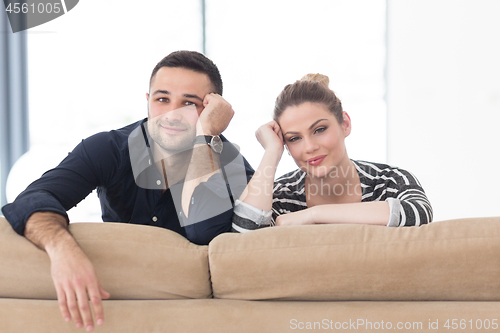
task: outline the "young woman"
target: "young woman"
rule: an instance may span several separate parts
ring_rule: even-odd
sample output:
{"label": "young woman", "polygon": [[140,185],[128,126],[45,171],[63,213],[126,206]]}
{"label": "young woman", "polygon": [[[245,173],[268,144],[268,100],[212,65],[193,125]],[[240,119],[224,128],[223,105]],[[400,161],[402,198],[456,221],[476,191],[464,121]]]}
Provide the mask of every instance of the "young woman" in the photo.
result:
{"label": "young woman", "polygon": [[[418,180],[410,173],[402,169],[388,165],[354,160],[349,159],[345,145],[345,138],[351,133],[351,119],[343,109],[340,101],[328,86],[329,80],[327,76],[316,74],[309,74],[297,82],[287,85],[277,98],[274,113],[274,120],[260,127],[256,133],[256,137],[266,151],[258,169],[242,195],[236,202],[233,217],[233,227],[236,231],[243,232],[269,226],[330,223],[354,223],[393,226],[418,226],[432,221],[432,208]],[[274,181],[276,168],[285,147],[299,168],[294,171],[286,174]]]}

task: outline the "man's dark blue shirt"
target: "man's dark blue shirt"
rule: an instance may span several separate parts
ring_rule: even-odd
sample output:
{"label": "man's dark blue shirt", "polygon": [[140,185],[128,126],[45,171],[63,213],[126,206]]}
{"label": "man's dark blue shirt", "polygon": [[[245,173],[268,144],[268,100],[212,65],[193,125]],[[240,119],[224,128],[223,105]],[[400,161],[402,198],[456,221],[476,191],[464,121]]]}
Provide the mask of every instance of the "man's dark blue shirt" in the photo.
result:
{"label": "man's dark blue shirt", "polygon": [[[184,217],[178,203],[180,199],[178,195],[172,195],[171,188],[164,190],[161,176],[154,164],[142,171],[155,181],[153,187],[137,185],[137,169],[135,177],[131,161],[128,141],[131,133],[139,128],[143,129],[147,144],[146,119],[120,129],[96,134],[84,140],[55,168],[46,172],[41,178],[34,182],[11,203],[4,206],[1,211],[17,233],[23,235],[26,222],[34,212],[56,212],[68,218],[66,211],[75,206],[96,188],[101,204],[103,222],[119,222],[157,226],[172,230],[186,237],[195,244],[206,244],[217,235],[231,230],[232,208],[210,218],[203,218],[206,208],[220,206],[222,202],[238,198],[243,189],[231,189],[226,184],[228,176],[218,173],[197,187],[192,196],[189,218]],[[239,154],[233,145],[223,138],[224,148],[220,157],[222,165]],[[247,182],[252,177],[254,170],[243,157],[243,166]],[[148,156],[148,150],[144,149],[144,158]]]}

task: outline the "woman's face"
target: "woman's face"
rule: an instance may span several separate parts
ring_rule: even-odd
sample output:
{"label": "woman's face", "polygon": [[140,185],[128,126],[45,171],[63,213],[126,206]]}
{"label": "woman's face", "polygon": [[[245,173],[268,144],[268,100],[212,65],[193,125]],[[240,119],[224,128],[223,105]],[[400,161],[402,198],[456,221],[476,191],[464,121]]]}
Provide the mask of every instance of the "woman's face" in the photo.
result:
{"label": "woman's face", "polygon": [[336,168],[343,168],[349,166],[349,159],[346,150],[344,140],[350,134],[351,128],[351,124],[349,116],[344,111],[343,118],[343,123],[339,124],[335,116],[331,113],[321,104],[308,102],[295,106],[287,107],[278,120],[284,137],[285,143],[296,164],[310,176],[317,177],[326,177]]}

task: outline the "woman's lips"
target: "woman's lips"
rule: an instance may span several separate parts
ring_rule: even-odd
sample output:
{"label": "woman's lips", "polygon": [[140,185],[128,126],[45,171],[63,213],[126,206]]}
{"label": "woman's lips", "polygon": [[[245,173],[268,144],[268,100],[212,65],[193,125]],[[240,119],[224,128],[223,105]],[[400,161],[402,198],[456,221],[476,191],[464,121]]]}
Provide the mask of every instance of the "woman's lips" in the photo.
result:
{"label": "woman's lips", "polygon": [[325,159],[326,155],[320,155],[307,160],[307,163],[312,166],[316,166],[322,163],[323,160]]}

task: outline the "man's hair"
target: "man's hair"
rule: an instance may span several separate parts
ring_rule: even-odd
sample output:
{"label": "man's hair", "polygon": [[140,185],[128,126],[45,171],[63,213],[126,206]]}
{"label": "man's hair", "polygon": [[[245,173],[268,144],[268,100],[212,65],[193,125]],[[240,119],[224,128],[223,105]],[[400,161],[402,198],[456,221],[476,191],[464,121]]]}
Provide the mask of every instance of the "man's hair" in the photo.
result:
{"label": "man's hair", "polygon": [[179,68],[177,67],[188,69],[200,73],[206,74],[211,82],[217,94],[222,95],[223,89],[222,80],[217,66],[209,59],[204,55],[198,52],[192,51],[176,51],[163,58],[155,67],[152,72],[150,79],[150,88],[153,79],[160,68],[164,67]]}

